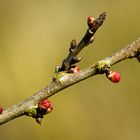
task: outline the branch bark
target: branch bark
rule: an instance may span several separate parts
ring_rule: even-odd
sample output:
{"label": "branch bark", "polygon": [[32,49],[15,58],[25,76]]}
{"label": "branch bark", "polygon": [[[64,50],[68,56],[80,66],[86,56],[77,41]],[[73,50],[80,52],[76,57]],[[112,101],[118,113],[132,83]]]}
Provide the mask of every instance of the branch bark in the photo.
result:
{"label": "branch bark", "polygon": [[137,57],[140,53],[140,38],[138,38],[138,39],[134,41],[126,47],[121,50],[102,60],[94,64],[89,67],[82,70],[81,71],[80,73],[76,74],[62,73],[58,78],[58,79],[50,83],[51,84],[47,86],[31,96],[17,104],[3,111],[3,112],[0,116],[0,124],[3,124],[11,120],[24,115],[35,106],[37,105],[39,101],[45,98],[49,98],[51,96],[68,87],[81,81],[97,74],[102,74],[104,69],[104,68],[108,67],[109,68],[113,65],[121,61],[126,59],[131,58]]}
{"label": "branch bark", "polygon": [[[52,82],[47,86],[42,89],[26,99],[17,104],[10,107],[3,111],[1,115],[0,113],[0,125],[5,123],[18,117],[25,115],[33,117],[36,109],[38,105],[39,101],[43,100],[41,99],[49,98],[49,97],[70,86],[88,78],[95,75],[99,74],[103,74],[107,71],[105,70],[108,69],[113,65],[123,60],[136,57],[139,58],[140,56],[140,38],[138,38],[138,39],[134,41],[126,47],[106,58],[97,62],[89,67],[82,70],[78,73],[68,73],[68,71],[66,71],[70,69],[70,65],[66,66],[66,67],[62,65],[60,69],[56,73],[54,77]],[[69,59],[71,55],[69,53],[69,55],[65,60],[70,64],[71,64],[70,59]],[[83,46],[83,40],[78,44],[82,44],[82,48],[86,46],[88,44],[84,44]],[[105,13],[102,13],[96,20],[100,20],[101,17],[100,17],[102,14],[105,18]],[[79,52],[75,54],[77,55]],[[92,37],[90,36],[89,36],[90,38]],[[89,37],[88,40],[90,40]],[[64,70],[64,71],[62,70],[63,68]]]}

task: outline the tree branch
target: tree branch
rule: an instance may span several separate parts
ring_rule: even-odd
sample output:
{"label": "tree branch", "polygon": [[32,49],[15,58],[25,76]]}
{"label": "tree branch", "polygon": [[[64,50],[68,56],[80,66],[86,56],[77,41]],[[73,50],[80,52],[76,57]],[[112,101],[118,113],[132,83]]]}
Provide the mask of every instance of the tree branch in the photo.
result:
{"label": "tree branch", "polygon": [[[102,74],[106,73],[106,70],[110,68],[113,65],[121,61],[129,58],[133,58],[135,57],[139,58],[140,54],[140,38],[138,38],[138,39],[134,41],[126,47],[106,58],[97,62],[89,67],[82,70],[78,73],[70,73],[66,70],[69,70],[71,66],[71,62],[69,60],[68,63],[70,64],[69,67],[63,67],[63,63],[62,65],[56,73],[54,77],[52,82],[47,86],[34,94],[26,99],[15,105],[14,105],[7,109],[2,112],[2,114],[0,114],[0,124],[3,124],[11,120],[24,115],[30,116],[34,118],[36,117],[36,110],[38,106],[39,101],[40,101],[43,99],[48,98],[53,95],[66,88],[81,81],[90,77],[98,74]],[[67,57],[65,60],[67,61]],[[63,69],[64,71],[61,70]]]}

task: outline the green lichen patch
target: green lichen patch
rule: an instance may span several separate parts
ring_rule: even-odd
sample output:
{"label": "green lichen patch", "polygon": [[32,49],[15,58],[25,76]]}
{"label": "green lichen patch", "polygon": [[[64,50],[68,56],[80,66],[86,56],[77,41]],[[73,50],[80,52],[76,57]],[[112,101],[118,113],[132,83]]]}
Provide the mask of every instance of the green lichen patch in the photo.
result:
{"label": "green lichen patch", "polygon": [[37,113],[37,106],[32,106],[31,108],[26,111],[26,115],[32,117],[36,117]]}

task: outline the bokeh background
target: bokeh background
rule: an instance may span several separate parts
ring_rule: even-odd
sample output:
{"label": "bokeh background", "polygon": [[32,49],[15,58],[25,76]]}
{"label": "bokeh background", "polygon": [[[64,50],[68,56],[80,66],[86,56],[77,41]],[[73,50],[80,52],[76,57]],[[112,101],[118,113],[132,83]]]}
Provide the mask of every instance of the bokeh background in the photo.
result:
{"label": "bokeh background", "polygon": [[[67,56],[69,44],[73,38],[76,38],[78,42],[84,34],[87,28],[86,21],[87,17],[91,15],[96,17],[101,13],[105,11],[107,12],[107,18],[103,25],[96,34],[94,43],[82,51],[83,61],[79,63],[81,68],[86,67],[120,49],[124,47],[129,43],[139,37],[140,33],[140,1],[136,0],[86,0],[73,0],[69,1],[63,0],[56,1],[52,0],[0,0],[0,106],[6,108],[28,97],[48,84],[51,80],[53,76],[55,66],[60,65],[63,59]],[[120,72],[122,78],[120,84],[113,84],[103,75],[95,76],[66,89],[62,91],[50,98],[54,108],[53,112],[45,116],[40,127],[35,121],[35,120],[29,117],[21,117],[0,126],[0,140],[45,140],[43,139],[52,140],[110,140],[140,140],[140,86],[139,82],[140,76],[140,65],[136,59],[132,59],[134,60],[122,62],[112,67],[112,69]]]}

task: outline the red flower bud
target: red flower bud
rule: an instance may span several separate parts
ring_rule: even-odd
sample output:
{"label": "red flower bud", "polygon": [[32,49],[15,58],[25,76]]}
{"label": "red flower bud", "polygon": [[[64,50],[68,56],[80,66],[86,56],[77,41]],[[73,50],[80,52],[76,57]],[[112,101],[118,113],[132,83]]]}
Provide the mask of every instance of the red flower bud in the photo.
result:
{"label": "red flower bud", "polygon": [[108,79],[112,81],[114,83],[119,83],[119,82],[121,78],[120,73],[113,71],[109,71],[106,75]]}
{"label": "red flower bud", "polygon": [[89,16],[87,19],[87,23],[90,29],[91,28],[95,25],[94,24],[95,18],[93,16]]}
{"label": "red flower bud", "polygon": [[0,114],[2,114],[3,110],[2,106],[1,108],[0,106]]}
{"label": "red flower bud", "polygon": [[80,71],[80,67],[76,66],[71,68],[70,67],[70,72],[73,73],[77,73],[77,75]]}
{"label": "red flower bud", "polygon": [[51,107],[51,104],[49,100],[48,99],[44,99],[40,101],[38,107],[42,110],[46,110]]}

